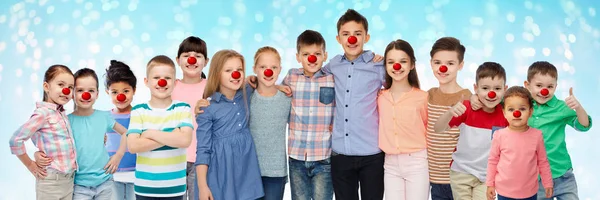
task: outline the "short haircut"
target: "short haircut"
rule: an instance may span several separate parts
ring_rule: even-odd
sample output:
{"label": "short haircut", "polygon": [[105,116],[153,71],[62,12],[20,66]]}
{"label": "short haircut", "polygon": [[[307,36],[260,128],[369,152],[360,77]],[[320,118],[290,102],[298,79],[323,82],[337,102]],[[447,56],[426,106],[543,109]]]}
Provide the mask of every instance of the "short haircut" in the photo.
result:
{"label": "short haircut", "polygon": [[339,19],[337,23],[337,32],[339,33],[341,26],[342,26],[347,23],[353,21],[362,25],[367,33],[368,31],[368,22],[366,18],[362,15],[353,9],[348,9]]}
{"label": "short haircut", "polygon": [[552,77],[553,78],[558,79],[558,73],[556,67],[552,64],[546,61],[537,61],[530,65],[528,69],[527,77],[527,81],[531,81],[531,80],[534,76],[538,74],[543,75],[548,75]]}
{"label": "short haircut", "polygon": [[106,68],[105,79],[105,87],[107,91],[113,83],[117,83],[121,82],[126,83],[131,86],[134,91],[136,88],[137,80],[135,75],[128,65],[122,62],[116,60],[112,60],[110,61],[110,65],[107,70]]}
{"label": "short haircut", "polygon": [[480,65],[476,71],[476,82],[484,78],[491,78],[493,79],[498,78],[503,79],[506,84],[506,74],[505,70],[499,63],[493,62],[484,62],[484,63]]}
{"label": "short haircut", "polygon": [[529,104],[530,108],[533,107],[533,100],[534,100],[530,92],[525,88],[521,86],[512,86],[505,92],[504,96],[504,100],[505,102],[507,98],[512,97],[520,97],[526,100]]}
{"label": "short haircut", "polygon": [[430,56],[433,58],[434,54],[435,54],[440,51],[452,51],[457,52],[459,62],[463,62],[466,49],[465,48],[460,42],[461,41],[456,38],[452,37],[442,37],[435,42],[430,52]]}
{"label": "short haircut", "polygon": [[190,52],[194,52],[202,54],[206,59],[207,57],[207,45],[205,41],[198,37],[194,36],[190,36],[182,41],[180,45],[178,50],[177,57],[178,59],[183,53]]}
{"label": "short haircut", "polygon": [[323,37],[319,32],[311,30],[306,30],[300,34],[297,38],[297,52],[300,52],[300,49],[305,46],[316,45],[320,45],[325,52],[326,48],[326,43]]}
{"label": "short haircut", "polygon": [[154,57],[148,62],[147,67],[147,72],[151,70],[154,67],[160,65],[166,65],[174,68],[175,70],[175,64],[172,59],[171,59],[167,56],[163,55],[159,55]]}

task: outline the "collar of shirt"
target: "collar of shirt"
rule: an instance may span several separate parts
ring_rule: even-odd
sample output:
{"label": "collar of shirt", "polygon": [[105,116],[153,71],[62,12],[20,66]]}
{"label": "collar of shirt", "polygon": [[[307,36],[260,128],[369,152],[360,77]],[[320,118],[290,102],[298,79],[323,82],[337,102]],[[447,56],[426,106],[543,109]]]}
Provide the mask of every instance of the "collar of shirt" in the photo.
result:
{"label": "collar of shirt", "polygon": [[238,98],[240,98],[242,94],[242,90],[240,89],[238,90],[237,90],[235,95],[234,96],[233,100],[228,99],[226,96],[219,92],[215,92],[210,98],[216,102],[218,103],[222,100],[224,100],[228,102],[232,102],[234,101]]}
{"label": "collar of shirt", "polygon": [[[298,75],[304,76],[306,77],[305,73],[303,68],[299,68],[296,70],[292,70],[292,73]],[[318,78],[326,75],[325,74],[322,70],[320,70],[316,72],[315,73],[312,77],[313,78]]]}
{"label": "collar of shirt", "polygon": [[549,101],[544,104],[540,104],[536,101],[534,99],[534,105],[539,106],[539,105],[543,105],[551,107],[555,107],[558,103],[560,101],[556,98],[555,94]]}
{"label": "collar of shirt", "polygon": [[339,61],[340,63],[347,62],[356,62],[361,61],[365,63],[369,62],[370,61],[374,58],[374,55],[372,51],[368,50],[364,50],[362,54],[358,56],[355,60],[351,61],[346,58],[345,54],[342,54],[342,56],[340,56]]}
{"label": "collar of shirt", "polygon": [[42,101],[43,102],[37,102],[36,105],[37,108],[46,108],[51,110],[55,110],[59,112],[63,112],[64,110],[63,106],[61,105],[56,104]]}

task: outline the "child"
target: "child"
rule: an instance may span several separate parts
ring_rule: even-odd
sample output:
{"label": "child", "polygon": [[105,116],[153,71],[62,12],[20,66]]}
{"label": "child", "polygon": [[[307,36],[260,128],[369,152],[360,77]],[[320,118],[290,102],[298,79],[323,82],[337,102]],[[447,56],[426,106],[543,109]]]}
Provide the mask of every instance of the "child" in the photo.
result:
{"label": "child", "polygon": [[249,126],[251,135],[256,146],[256,151],[258,158],[262,179],[264,194],[264,200],[282,200],[287,179],[286,152],[286,127],[289,120],[291,99],[277,89],[275,84],[281,71],[281,59],[279,53],[272,47],[266,46],[258,49],[254,57],[254,72],[258,78],[258,86],[255,92],[251,96],[250,113]]}
{"label": "child", "polygon": [[[63,105],[67,103],[71,100],[74,83],[74,78],[70,69],[63,65],[54,65],[49,67],[45,73],[43,87],[44,90],[43,101],[36,103],[36,108],[28,121],[15,131],[9,142],[12,154],[16,155],[32,174],[36,179],[36,193],[37,199],[58,199],[71,200],[73,197],[74,179],[74,174],[78,167],[76,160],[76,155],[73,137],[67,116],[65,115]],[[46,153],[50,160],[48,167],[41,167],[28,156],[24,143],[31,138],[37,148]]]}
{"label": "child", "polygon": [[[544,61],[539,61],[532,64],[528,69],[527,80],[524,84],[531,94],[534,100],[532,117],[528,121],[529,126],[540,130],[543,134],[545,146],[547,150],[547,155],[551,168],[555,191],[552,198],[565,199],[578,199],[576,180],[573,173],[571,159],[566,147],[565,134],[565,127],[568,125],[582,132],[588,131],[592,127],[592,122],[591,118],[573,95],[572,88],[569,91],[570,95],[564,101],[557,99],[554,95],[557,85],[558,72],[555,66],[548,62]],[[538,192],[539,199],[543,199],[544,192],[541,186]],[[538,185],[542,186],[542,180]]]}
{"label": "child", "polygon": [[438,79],[439,87],[435,87],[428,90],[427,146],[428,156],[429,176],[431,187],[431,196],[432,200],[453,200],[449,175],[452,158],[452,153],[457,145],[459,128],[452,128],[442,133],[435,133],[433,125],[438,121],[439,117],[457,103],[469,97],[472,93],[467,89],[463,89],[457,82],[457,73],[463,68],[465,48],[458,39],[450,37],[444,37],[437,40],[434,44],[430,53],[431,58],[430,62],[434,76]]}
{"label": "child", "polygon": [[332,140],[332,148],[331,169],[333,185],[336,199],[357,200],[358,196],[357,190],[360,186],[362,199],[382,199],[384,190],[384,154],[378,147],[378,127],[377,95],[384,83],[385,69],[381,62],[373,62],[374,54],[370,51],[363,51],[363,46],[370,38],[367,19],[353,9],[349,9],[346,13],[339,18],[337,25],[338,34],[336,38],[344,50],[344,54],[336,56],[322,69],[325,74],[333,74],[335,80],[336,102]]}
{"label": "child", "polygon": [[409,43],[403,40],[391,41],[385,49],[384,60],[387,73],[385,77],[387,83],[378,98],[379,122],[379,146],[385,153],[384,173],[385,199],[427,200],[429,196],[429,179],[427,165],[426,136],[427,110],[427,93],[420,89],[418,76],[415,66],[416,60],[413,49]]}
{"label": "child", "polygon": [[473,87],[476,95],[483,103],[483,109],[475,111],[470,108],[470,101],[466,100],[458,103],[440,117],[434,126],[435,133],[441,133],[450,128],[458,127],[460,130],[460,134],[456,148],[452,156],[452,161],[450,164],[450,182],[454,199],[469,199],[484,200],[486,191],[486,172],[491,144],[492,136],[495,130],[509,126],[502,112],[502,108],[500,104],[506,88],[506,74],[504,69],[500,64],[492,62],[486,62],[479,66],[476,72],[476,82]]}
{"label": "child", "polygon": [[150,89],[151,99],[146,103],[139,104],[133,107],[131,113],[131,119],[127,135],[127,145],[131,153],[137,153],[136,168],[135,192],[137,200],[154,199],[176,199],[181,200],[186,191],[186,148],[190,145],[192,136],[192,117],[189,104],[171,99],[175,78],[175,65],[171,59],[160,54],[151,59],[147,66],[146,78],[144,80],[145,85]]}
{"label": "child", "polygon": [[303,67],[298,69],[290,69],[282,84],[290,87],[293,94],[290,116],[288,145],[291,195],[293,200],[331,200],[333,196],[333,189],[331,177],[331,131],[330,127],[333,121],[334,108],[335,104],[334,82],[333,75],[326,75],[321,70],[323,63],[327,58],[326,45],[325,41],[320,33],[312,30],[306,30],[297,37],[297,50],[296,59]]}
{"label": "child", "polygon": [[487,200],[493,200],[496,196],[495,191],[498,191],[498,200],[520,199],[535,200],[537,197],[538,184],[537,179],[539,174],[541,177],[546,198],[550,198],[553,192],[550,168],[547,158],[541,131],[535,128],[531,128],[527,125],[527,121],[532,115],[532,104],[533,99],[531,95],[525,88],[518,86],[513,86],[507,90],[504,99],[504,114],[509,124],[508,128],[500,129],[493,134],[492,146],[490,151],[487,172]]}
{"label": "child", "polygon": [[[193,109],[198,99],[202,99],[203,92],[206,85],[205,76],[202,71],[206,64],[209,60],[207,54],[207,47],[205,41],[195,36],[190,36],[181,42],[177,55],[176,60],[183,73],[183,79],[175,81],[175,84],[172,95],[172,99],[182,101],[189,104]],[[187,176],[187,191],[184,195],[184,200],[193,200],[195,195],[195,180],[196,174],[194,164],[196,157],[196,135],[192,134],[192,141],[190,145],[187,149],[187,168],[186,172]],[[196,121],[193,121],[194,128],[193,132],[194,134],[197,127]]]}
{"label": "child", "polygon": [[[112,174],[116,171],[123,156],[126,150],[126,143],[120,144],[116,153],[110,157],[104,145],[103,140],[106,132],[114,131],[122,135],[128,131],[121,125],[116,123],[109,112],[96,110],[92,107],[98,97],[98,79],[96,73],[92,70],[88,68],[79,69],[74,75],[75,81],[75,90],[74,95],[75,111],[68,116],[76,145],[77,159],[79,167],[75,174],[73,199],[88,199],[109,200],[113,198],[113,186]],[[47,157],[42,153],[41,157]]]}
{"label": "child", "polygon": [[204,109],[204,113],[197,116],[196,120],[198,127],[196,131],[197,137],[197,148],[196,165],[198,192],[196,199],[206,200],[211,199],[256,199],[264,196],[259,165],[253,140],[248,125],[249,116],[248,109],[250,107],[248,99],[254,91],[249,87],[242,87],[244,80],[244,60],[242,55],[232,50],[221,50],[214,55],[211,64],[208,78],[203,98],[210,98],[210,105]]}
{"label": "child", "polygon": [[[111,60],[109,68],[106,70],[105,81],[106,92],[111,98],[113,105],[115,105],[111,113],[116,122],[128,129],[130,121],[130,113],[132,108],[131,103],[136,90],[137,79],[129,66],[122,62],[114,60]],[[135,195],[134,188],[135,172],[136,154],[125,151],[117,170],[113,175],[114,182],[113,199],[118,200],[135,200]],[[116,155],[120,146],[126,145],[126,135],[121,135],[111,131],[107,133],[108,139],[107,138],[106,148],[110,156]]]}

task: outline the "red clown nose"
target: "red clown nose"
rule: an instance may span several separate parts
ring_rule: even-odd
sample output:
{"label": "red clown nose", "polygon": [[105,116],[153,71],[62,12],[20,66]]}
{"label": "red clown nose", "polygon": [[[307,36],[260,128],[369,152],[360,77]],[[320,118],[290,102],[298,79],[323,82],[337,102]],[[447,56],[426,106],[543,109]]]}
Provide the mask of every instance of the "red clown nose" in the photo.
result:
{"label": "red clown nose", "polygon": [[488,97],[492,99],[496,97],[496,93],[494,91],[490,91],[488,94]]}
{"label": "red clown nose", "polygon": [[119,102],[124,102],[126,100],[126,96],[123,94],[118,94],[116,98]]}
{"label": "red clown nose", "polygon": [[545,96],[549,95],[549,90],[545,88],[541,90],[540,93],[541,95]]}
{"label": "red clown nose", "polygon": [[513,114],[513,116],[516,118],[520,118],[521,116],[521,112],[517,110],[518,111],[514,111]]}
{"label": "red clown nose", "polygon": [[402,67],[400,63],[396,63],[394,64],[393,65],[393,69],[396,70],[400,70]]}
{"label": "red clown nose", "polygon": [[238,71],[234,71],[231,75],[232,78],[235,79],[239,79],[241,77],[241,73]]}
{"label": "red clown nose", "polygon": [[195,57],[189,57],[187,60],[188,64],[192,64],[190,65],[196,64],[197,60]]}
{"label": "red clown nose", "polygon": [[64,88],[63,87],[62,92],[64,95],[69,95],[70,93],[70,89],[68,88]]}
{"label": "red clown nose", "polygon": [[317,61],[317,57],[314,55],[310,55],[308,58],[308,62],[313,63],[315,63]]}
{"label": "red clown nose", "polygon": [[264,71],[264,75],[267,77],[269,77],[273,76],[274,73],[271,69],[267,69]]}
{"label": "red clown nose", "polygon": [[91,94],[88,92],[84,92],[81,96],[83,100],[89,100],[91,98]]}
{"label": "red clown nose", "polygon": [[443,73],[444,73],[448,71],[448,67],[444,65],[443,65],[439,67],[439,71]]}
{"label": "red clown nose", "polygon": [[348,37],[348,43],[353,44],[357,43],[357,37],[353,36],[349,36],[351,37]]}
{"label": "red clown nose", "polygon": [[158,82],[158,86],[163,87],[167,86],[167,81],[164,79],[160,79]]}

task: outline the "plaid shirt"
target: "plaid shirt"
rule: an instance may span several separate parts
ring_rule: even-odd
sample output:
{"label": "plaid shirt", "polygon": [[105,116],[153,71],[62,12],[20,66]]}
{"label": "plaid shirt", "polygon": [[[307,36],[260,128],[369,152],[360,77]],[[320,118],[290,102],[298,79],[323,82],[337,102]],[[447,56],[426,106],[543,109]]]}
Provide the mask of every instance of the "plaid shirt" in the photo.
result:
{"label": "plaid shirt", "polygon": [[[290,158],[303,161],[317,161],[329,158],[331,154],[331,134],[330,127],[332,124],[335,104],[333,92],[334,82],[333,75],[326,75],[320,71],[316,72],[312,77],[305,76],[303,69],[290,69],[287,75],[283,80],[283,84],[291,87],[293,95],[289,123],[288,153]],[[329,92],[327,97],[322,96],[324,89]],[[329,98],[324,102],[328,104],[322,103],[325,98]]]}
{"label": "plaid shirt", "polygon": [[48,168],[64,173],[70,173],[77,170],[76,155],[74,142],[68,119],[62,106],[51,103],[43,102],[38,102],[33,114],[27,122],[15,131],[9,142],[12,154],[21,155],[26,153],[25,141],[31,138],[36,147],[45,152],[47,156],[51,157],[53,160]]}

